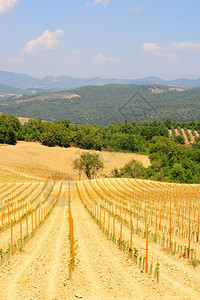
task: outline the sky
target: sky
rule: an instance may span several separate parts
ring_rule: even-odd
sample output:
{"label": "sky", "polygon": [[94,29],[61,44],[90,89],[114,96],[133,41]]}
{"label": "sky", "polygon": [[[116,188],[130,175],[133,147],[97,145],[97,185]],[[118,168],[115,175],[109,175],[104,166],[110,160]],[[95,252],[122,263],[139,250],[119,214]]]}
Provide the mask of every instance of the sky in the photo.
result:
{"label": "sky", "polygon": [[92,77],[133,79],[152,76],[157,76],[165,79],[188,78],[200,78],[200,0],[68,0],[0,0],[0,70],[19,73],[24,73],[34,77],[41,78],[49,75],[54,76],[64,75],[76,77]]}

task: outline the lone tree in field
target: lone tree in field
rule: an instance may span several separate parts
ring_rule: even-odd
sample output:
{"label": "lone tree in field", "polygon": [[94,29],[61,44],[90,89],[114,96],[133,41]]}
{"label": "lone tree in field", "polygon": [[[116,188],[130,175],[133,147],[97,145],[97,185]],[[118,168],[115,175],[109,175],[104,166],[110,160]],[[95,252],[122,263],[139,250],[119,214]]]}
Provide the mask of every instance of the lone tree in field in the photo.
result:
{"label": "lone tree in field", "polygon": [[103,162],[100,160],[100,156],[97,154],[92,154],[88,152],[89,153],[82,153],[79,159],[76,159],[74,162],[73,168],[79,170],[79,180],[80,178],[81,171],[85,171],[84,172],[89,180],[90,179],[94,178],[98,171],[104,168]]}

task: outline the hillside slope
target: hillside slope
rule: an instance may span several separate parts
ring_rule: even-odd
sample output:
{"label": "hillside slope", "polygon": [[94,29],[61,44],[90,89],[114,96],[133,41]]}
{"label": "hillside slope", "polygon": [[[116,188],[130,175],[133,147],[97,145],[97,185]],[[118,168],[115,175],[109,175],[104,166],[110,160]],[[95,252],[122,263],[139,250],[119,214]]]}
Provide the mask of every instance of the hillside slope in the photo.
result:
{"label": "hillside slope", "polygon": [[[65,119],[70,119],[72,123],[81,124],[89,123],[90,124],[106,125],[112,123],[124,122],[126,120],[129,122],[133,121],[150,120],[164,120],[169,118],[177,122],[189,121],[200,118],[200,104],[199,100],[200,92],[200,88],[190,89],[185,89],[154,85],[112,85],[101,86],[88,86],[67,91],[59,92],[54,92],[38,94],[27,97],[23,97],[20,101],[15,100],[9,101],[2,101],[0,107],[0,111],[22,117],[32,118],[36,117],[49,121]],[[70,94],[76,97],[65,97]]]}
{"label": "hillside slope", "polygon": [[[52,148],[44,146],[38,143],[18,142],[16,146],[8,145],[1,145],[0,158],[0,177],[2,182],[4,180],[3,175],[4,169],[17,172],[16,174],[24,176],[26,174],[33,177],[37,177],[45,179],[49,178],[52,179],[62,179],[64,178],[72,180],[77,180],[79,177],[78,171],[73,170],[73,162],[75,159],[80,157],[81,153],[88,150],[82,150],[78,148],[64,148],[56,147]],[[91,152],[99,154],[104,164],[105,168],[103,169],[102,174],[110,175],[111,171],[116,167],[119,168],[132,159],[135,159],[143,163],[144,167],[148,167],[150,163],[148,156],[128,153],[123,153],[91,151]],[[5,180],[9,182],[9,174],[5,173]],[[13,172],[10,172],[10,179],[13,179]],[[85,178],[83,173],[81,178]]]}
{"label": "hillside slope", "polygon": [[29,94],[30,93],[21,89],[6,85],[2,84],[0,84],[0,101],[5,100],[16,99],[21,98],[21,97]]}

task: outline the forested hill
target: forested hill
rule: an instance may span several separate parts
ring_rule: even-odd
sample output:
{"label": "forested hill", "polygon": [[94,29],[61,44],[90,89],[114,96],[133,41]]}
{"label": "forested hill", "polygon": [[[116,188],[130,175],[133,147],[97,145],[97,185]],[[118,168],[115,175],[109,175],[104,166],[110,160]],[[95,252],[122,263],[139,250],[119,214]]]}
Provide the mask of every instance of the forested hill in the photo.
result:
{"label": "forested hill", "polygon": [[3,100],[14,99],[19,98],[25,95],[27,95],[30,93],[21,89],[9,86],[2,84],[0,84],[0,99]]}
{"label": "forested hill", "polygon": [[190,121],[196,119],[200,119],[200,88],[188,89],[184,89],[161,85],[154,85],[110,84],[103,86],[87,86],[67,91],[59,92],[40,93],[20,99],[20,101],[15,99],[8,101],[1,100],[0,111],[6,113],[12,114],[16,116],[31,118],[37,117],[49,121],[66,119],[70,119],[75,124],[92,124],[105,125],[113,123],[137,121],[145,120],[164,120],[168,118],[174,121],[179,122]]}

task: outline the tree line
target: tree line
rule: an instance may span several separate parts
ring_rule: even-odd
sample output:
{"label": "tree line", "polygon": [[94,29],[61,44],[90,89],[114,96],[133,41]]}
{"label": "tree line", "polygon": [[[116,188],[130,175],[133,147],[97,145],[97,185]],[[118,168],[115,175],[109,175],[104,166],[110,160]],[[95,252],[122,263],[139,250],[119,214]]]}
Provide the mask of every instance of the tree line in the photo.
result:
{"label": "tree line", "polygon": [[[74,125],[68,120],[49,122],[43,122],[38,119],[32,119],[22,126],[15,116],[2,114],[0,117],[0,143],[15,144],[17,140],[28,141],[36,141],[40,142],[44,145],[51,147],[57,146],[64,147],[68,147],[72,146],[84,149],[92,149],[102,151],[130,152],[150,155],[151,166],[145,169],[140,163],[133,161],[130,162],[122,168],[113,170],[113,175],[119,177],[126,177],[145,178],[154,180],[189,183],[200,183],[200,144],[197,142],[192,145],[188,146],[183,145],[178,139],[169,139],[169,128],[177,125],[168,119],[163,122],[157,121],[125,122],[118,124],[107,125],[103,127],[96,125]],[[200,120],[187,123],[183,125],[196,130],[200,130]],[[177,126],[184,127],[181,122]]]}
{"label": "tree line", "polygon": [[18,135],[22,127],[22,126],[17,118],[11,115],[1,114],[0,117],[0,144],[8,144],[15,145],[17,141]]}

